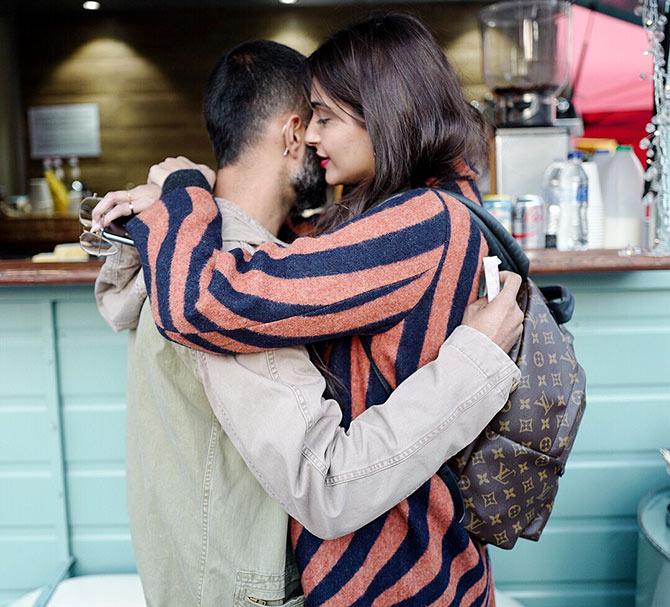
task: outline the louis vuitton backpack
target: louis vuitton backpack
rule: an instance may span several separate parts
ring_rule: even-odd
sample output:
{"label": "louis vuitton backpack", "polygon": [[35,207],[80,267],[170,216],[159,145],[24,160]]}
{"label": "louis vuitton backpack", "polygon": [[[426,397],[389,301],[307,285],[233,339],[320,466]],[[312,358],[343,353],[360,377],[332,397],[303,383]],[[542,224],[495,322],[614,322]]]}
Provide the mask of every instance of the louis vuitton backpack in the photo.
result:
{"label": "louis vuitton backpack", "polygon": [[[516,272],[524,278],[516,301],[524,313],[522,336],[509,354],[521,370],[521,381],[505,405],[477,439],[443,466],[438,473],[448,487],[454,500],[456,515],[462,519],[468,532],[482,542],[507,549],[512,548],[519,537],[537,541],[548,521],[558,489],[558,481],[562,475],[585,409],[585,374],[575,355],[572,336],[563,325],[570,320],[574,309],[574,299],[567,289],[561,286],[539,287],[528,277],[529,261],[520,246],[499,222],[482,207],[457,193],[435,190],[440,197],[446,194],[457,199],[467,206],[473,220],[481,230],[489,246],[489,254],[501,259],[501,269]],[[370,348],[365,348],[373,371],[389,394],[391,389],[371,357]]]}

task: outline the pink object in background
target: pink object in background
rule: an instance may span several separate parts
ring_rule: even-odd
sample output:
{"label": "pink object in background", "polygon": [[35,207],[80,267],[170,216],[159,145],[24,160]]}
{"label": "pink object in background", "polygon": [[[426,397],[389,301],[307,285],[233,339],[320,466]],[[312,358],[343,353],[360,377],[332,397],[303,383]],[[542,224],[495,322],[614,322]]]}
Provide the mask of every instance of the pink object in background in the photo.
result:
{"label": "pink object in background", "polygon": [[[642,54],[648,47],[646,35],[641,25],[636,25],[577,6],[573,6],[573,60],[572,75],[573,83],[584,39],[588,35],[586,51],[581,75],[572,100],[579,113],[612,111],[651,110],[653,105],[652,58]],[[642,72],[648,76],[646,80],[641,79]]]}
{"label": "pink object in background", "polygon": [[[584,123],[585,136],[612,138],[623,144],[630,144],[644,167],[647,163],[646,152],[640,149],[639,142],[646,135],[645,128],[653,114],[653,65],[651,56],[642,54],[648,47],[646,35],[641,25],[637,25],[573,5],[573,54],[572,81],[574,89],[573,102]],[[584,40],[587,44],[579,79],[575,82],[576,74]],[[646,74],[646,79],[641,78],[641,74]]]}

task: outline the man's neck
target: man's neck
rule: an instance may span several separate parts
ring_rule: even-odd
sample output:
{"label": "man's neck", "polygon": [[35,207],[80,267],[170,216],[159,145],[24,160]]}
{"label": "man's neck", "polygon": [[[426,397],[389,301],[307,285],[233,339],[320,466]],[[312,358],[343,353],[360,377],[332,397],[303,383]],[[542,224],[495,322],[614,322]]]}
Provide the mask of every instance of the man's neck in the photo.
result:
{"label": "man's neck", "polygon": [[264,162],[264,159],[245,154],[245,158],[233,164],[218,170],[214,192],[215,196],[225,199],[237,205],[252,218],[276,236],[281,226],[284,222],[291,205],[286,199],[286,193],[282,191],[282,186],[286,180],[281,174],[278,165],[272,166],[272,162]]}

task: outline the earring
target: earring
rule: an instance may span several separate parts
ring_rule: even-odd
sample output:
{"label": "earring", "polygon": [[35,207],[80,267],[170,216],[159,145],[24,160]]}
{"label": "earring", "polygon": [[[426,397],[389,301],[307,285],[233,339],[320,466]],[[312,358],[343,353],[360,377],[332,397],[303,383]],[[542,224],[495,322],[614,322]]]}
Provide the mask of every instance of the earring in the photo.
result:
{"label": "earring", "polygon": [[290,148],[286,147],[283,153],[283,156],[286,157],[289,153],[289,149]]}

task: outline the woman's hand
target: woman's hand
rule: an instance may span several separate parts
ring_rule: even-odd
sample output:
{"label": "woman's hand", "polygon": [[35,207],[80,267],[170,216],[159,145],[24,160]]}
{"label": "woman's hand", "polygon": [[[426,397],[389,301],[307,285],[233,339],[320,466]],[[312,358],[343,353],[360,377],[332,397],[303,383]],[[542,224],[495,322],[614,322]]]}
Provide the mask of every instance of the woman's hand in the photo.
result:
{"label": "woman's hand", "polygon": [[161,192],[161,188],[157,185],[149,183],[145,185],[141,185],[126,191],[116,191],[107,193],[95,207],[92,214],[92,231],[100,230],[110,224],[113,220],[123,216],[129,216],[140,213],[149,207],[160,198]]}
{"label": "woman's hand", "polygon": [[522,326],[524,315],[517,303],[516,299],[522,281],[519,275],[508,271],[504,271],[499,273],[502,284],[500,292],[494,300],[489,303],[486,297],[481,298],[466,307],[463,318],[462,323],[475,329],[486,335],[504,351],[509,352],[518,340],[522,332]]}
{"label": "woman's hand", "polygon": [[206,165],[194,163],[185,157],[181,156],[175,158],[167,158],[162,162],[152,166],[149,172],[148,183],[152,183],[162,187],[165,180],[170,174],[176,171],[186,169],[194,169],[200,171],[206,179],[211,187],[213,187],[216,179],[216,173]]}

